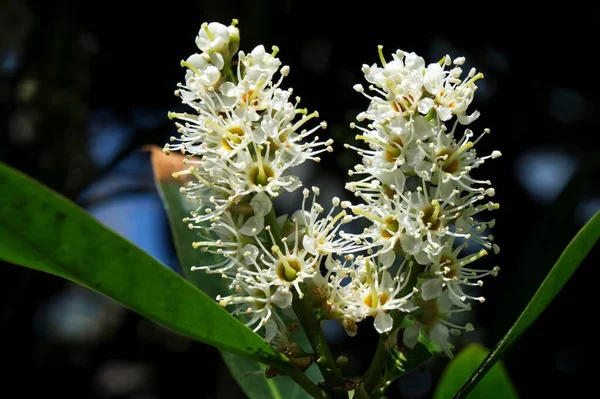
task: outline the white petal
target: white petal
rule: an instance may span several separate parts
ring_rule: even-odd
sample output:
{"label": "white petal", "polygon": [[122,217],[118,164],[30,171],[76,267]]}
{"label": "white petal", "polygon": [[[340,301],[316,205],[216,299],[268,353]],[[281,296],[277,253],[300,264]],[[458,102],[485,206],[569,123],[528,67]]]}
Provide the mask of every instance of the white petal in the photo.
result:
{"label": "white petal", "polygon": [[283,229],[285,223],[288,219],[288,214],[284,214],[282,215],[277,217],[277,224],[281,230],[282,229]]}
{"label": "white petal", "polygon": [[393,250],[389,250],[379,255],[379,260],[383,266],[389,267],[390,266],[394,263],[395,259],[395,253]]}
{"label": "white petal", "polygon": [[250,264],[251,263],[256,260],[257,257],[259,253],[259,251],[257,247],[251,244],[247,244],[240,251],[244,257],[244,261]]}
{"label": "white petal", "polygon": [[394,286],[394,281],[391,275],[388,271],[383,271],[379,286],[380,291],[387,290],[392,287]]}
{"label": "white petal", "polygon": [[409,254],[413,255],[419,251],[422,241],[421,239],[417,239],[412,236],[405,234],[401,234],[400,239],[400,243],[403,250]]}
{"label": "white petal", "polygon": [[298,225],[301,226],[307,226],[310,220],[310,214],[308,211],[302,210],[298,210],[293,213],[291,218],[289,219],[292,220],[297,220]]}
{"label": "white petal", "polygon": [[442,293],[443,283],[442,279],[438,278],[433,278],[424,282],[421,287],[421,295],[423,300],[427,301],[438,297]]}
{"label": "white petal", "polygon": [[264,338],[266,342],[271,342],[275,337],[277,335],[278,329],[277,323],[275,322],[271,319],[269,319],[264,327],[265,327],[265,338]]}
{"label": "white petal", "polygon": [[239,230],[239,233],[248,236],[255,236],[263,230],[264,226],[264,218],[262,217],[253,216],[249,218]]}
{"label": "white petal", "polygon": [[462,114],[457,116],[459,122],[463,125],[467,125],[471,123],[477,119],[480,115],[480,111],[475,111],[470,115]]}
{"label": "white petal", "polygon": [[376,315],[374,325],[376,330],[381,334],[391,330],[393,326],[393,318],[388,314],[382,311],[378,311],[377,316]]}
{"label": "white petal", "polygon": [[449,332],[447,327],[443,324],[438,322],[429,332],[429,336],[433,341],[439,345],[444,349],[446,349],[449,347],[448,340]]}
{"label": "white petal", "polygon": [[412,348],[417,344],[419,335],[420,327],[416,324],[414,324],[405,329],[403,336],[403,343],[410,348]]}
{"label": "white petal", "polygon": [[410,313],[418,309],[419,309],[419,307],[415,305],[412,301],[408,300],[406,304],[402,305],[399,309],[401,311],[408,313]]}
{"label": "white petal", "polygon": [[447,121],[452,118],[452,113],[450,108],[445,106],[439,106],[437,109],[437,113],[439,118],[443,121]]}
{"label": "white petal", "polygon": [[284,290],[280,286],[271,297],[271,301],[276,305],[282,309],[288,308],[292,303],[293,298],[292,293],[288,290]]}
{"label": "white petal", "polygon": [[208,66],[208,63],[205,57],[204,58],[201,54],[195,53],[188,57],[186,61],[198,69],[202,71],[203,70]]}
{"label": "white petal", "polygon": [[283,186],[286,191],[291,192],[292,192],[301,187],[302,187],[302,182],[299,177],[291,175],[289,175],[281,178],[282,181],[286,183],[287,184]]}
{"label": "white petal", "polygon": [[221,74],[219,70],[215,67],[211,65],[207,67],[203,75],[199,79],[204,85],[208,87],[216,85],[221,77]]}
{"label": "white petal", "polygon": [[224,82],[224,83],[220,85],[219,90],[224,96],[231,97],[237,97],[238,93],[238,86],[231,82]]}
{"label": "white petal", "polygon": [[254,211],[254,215],[260,218],[266,216],[270,212],[272,208],[272,204],[270,199],[267,194],[263,192],[258,192],[260,193],[256,194],[250,202],[250,205]]}
{"label": "white petal", "polygon": [[405,63],[406,67],[419,70],[424,69],[425,65],[425,63],[424,59],[413,52],[406,54]]}
{"label": "white petal", "polygon": [[430,263],[431,263],[431,261],[427,252],[423,251],[421,251],[414,254],[415,260],[421,265],[426,265]]}
{"label": "white petal", "polygon": [[314,239],[310,237],[305,235],[304,237],[303,235],[302,243],[303,247],[306,251],[312,255],[318,255],[318,253],[315,247],[315,241]]}
{"label": "white petal", "polygon": [[267,115],[263,115],[263,119],[261,122],[261,126],[262,130],[266,133],[268,137],[276,137],[279,132],[279,125],[278,121],[274,119]]}
{"label": "white petal", "polygon": [[424,87],[428,92],[432,94],[436,94],[437,90],[437,86],[440,85],[443,78],[443,69],[440,65],[436,63],[431,63],[433,64],[428,65],[424,79]]}
{"label": "white petal", "polygon": [[452,302],[449,291],[444,291],[439,297],[438,302],[437,300],[439,312],[441,313],[445,313],[450,310],[451,306],[452,306]]}
{"label": "white petal", "polygon": [[212,63],[217,69],[222,70],[224,66],[224,61],[223,57],[221,53],[210,53],[210,58]]}
{"label": "white petal", "polygon": [[424,98],[419,101],[418,105],[418,109],[420,113],[424,115],[428,114],[432,107],[433,107],[434,103],[433,99],[429,98]]}

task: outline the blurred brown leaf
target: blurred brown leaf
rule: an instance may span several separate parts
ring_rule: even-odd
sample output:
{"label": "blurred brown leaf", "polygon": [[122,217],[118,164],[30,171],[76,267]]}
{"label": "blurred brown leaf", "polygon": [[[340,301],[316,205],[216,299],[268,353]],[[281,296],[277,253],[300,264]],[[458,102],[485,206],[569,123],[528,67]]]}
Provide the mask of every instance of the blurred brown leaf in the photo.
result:
{"label": "blurred brown leaf", "polygon": [[184,181],[192,175],[182,175],[177,178],[173,177],[173,173],[187,169],[183,162],[186,157],[184,155],[177,153],[166,154],[161,147],[154,145],[147,145],[142,147],[142,151],[151,153],[151,159],[154,176],[157,182],[178,181]]}

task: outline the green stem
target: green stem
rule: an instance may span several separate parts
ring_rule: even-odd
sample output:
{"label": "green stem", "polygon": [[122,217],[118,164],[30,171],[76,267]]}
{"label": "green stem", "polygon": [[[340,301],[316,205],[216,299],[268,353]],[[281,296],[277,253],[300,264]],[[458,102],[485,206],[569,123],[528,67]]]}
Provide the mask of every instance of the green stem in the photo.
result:
{"label": "green stem", "polygon": [[369,367],[363,378],[365,390],[370,393],[379,383],[381,379],[383,374],[383,370],[388,357],[389,353],[385,347],[386,341],[389,337],[389,333],[380,334],[379,340],[375,354]]}
{"label": "green stem", "polygon": [[288,366],[280,370],[285,373],[291,378],[309,394],[316,399],[330,399],[330,396],[323,390],[316,385],[302,372],[292,365],[290,363]]}
{"label": "green stem", "polygon": [[[335,364],[335,360],[327,343],[319,322],[316,317],[310,305],[305,298],[300,298],[296,290],[293,290],[293,299],[292,306],[308,338],[317,359],[317,364],[328,386],[345,386],[341,373]],[[271,233],[273,236],[275,245],[282,246],[281,233],[278,225],[274,207],[265,217],[265,224],[269,225]]]}
{"label": "green stem", "polygon": [[275,240],[274,244],[283,249],[281,238],[281,233],[277,221],[277,217],[273,206],[271,210],[265,217],[265,224],[270,226],[270,230]]}
{"label": "green stem", "polygon": [[294,299],[292,303],[293,308],[301,324],[314,351],[318,366],[328,386],[343,386],[345,385],[340,371],[335,364],[335,360],[331,351],[328,345],[319,321],[316,317],[311,307],[304,298],[300,299],[296,291],[294,294]]}
{"label": "green stem", "polygon": [[378,399],[382,397],[385,393],[386,391],[393,381],[394,380],[389,380],[391,381],[386,381],[375,389],[370,395],[370,399]]}
{"label": "green stem", "polygon": [[237,84],[238,82],[237,77],[234,73],[232,69],[231,62],[231,60],[225,60],[222,72],[225,77],[227,81]]}

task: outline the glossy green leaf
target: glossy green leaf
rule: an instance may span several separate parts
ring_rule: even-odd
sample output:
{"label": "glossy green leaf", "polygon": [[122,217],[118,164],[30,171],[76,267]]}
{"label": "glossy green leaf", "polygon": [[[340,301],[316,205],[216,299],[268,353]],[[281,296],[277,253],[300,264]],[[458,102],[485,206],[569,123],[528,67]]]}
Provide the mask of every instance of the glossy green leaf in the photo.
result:
{"label": "glossy green leaf", "polygon": [[402,352],[395,347],[391,352],[386,365],[386,374],[385,378],[388,380],[392,380],[398,378],[407,372],[417,367],[435,355],[423,343],[419,342],[411,349],[406,348]]}
{"label": "glossy green leaf", "polygon": [[[222,357],[233,376],[248,397],[252,399],[272,398],[273,399],[300,399],[311,398],[311,396],[306,392],[290,378],[283,376],[278,376],[271,378],[265,378],[264,372],[267,367],[255,361],[248,359],[223,351],[221,351]],[[305,372],[312,381],[322,380],[321,375],[317,366],[313,364]]]}
{"label": "glossy green leaf", "polygon": [[[387,359],[385,367],[385,373],[382,381],[374,390],[371,395],[371,399],[377,399],[384,395],[386,391],[393,381],[401,377],[408,372],[418,367],[426,361],[442,351],[438,345],[421,334],[419,337],[419,341],[414,348],[403,347],[403,348],[394,347],[391,351]],[[404,329],[407,325],[406,319],[403,324]]]}
{"label": "glossy green leaf", "polygon": [[539,316],[567,282],[600,237],[600,210],[590,220],[578,233],[569,244],[551,270],[528,305],[508,332],[501,340],[456,395],[457,398],[464,398],[490,369]]}
{"label": "glossy green leaf", "polygon": [[577,208],[580,203],[586,189],[592,183],[592,179],[600,169],[600,159],[591,159],[576,171],[560,194],[544,213],[521,245],[523,249],[517,258],[511,272],[512,278],[508,281],[503,281],[503,287],[497,299],[497,314],[490,332],[492,339],[498,340],[502,337],[502,333],[508,329],[535,293],[538,286],[543,280],[572,238],[576,230],[572,227]]}
{"label": "glossy green leaf", "polygon": [[131,243],[101,224],[72,202],[12,168],[0,163],[0,259],[5,261],[56,275],[80,284],[110,297],[136,312],[152,320],[189,337],[231,352],[260,361],[281,364],[283,358],[213,300],[184,279]]}
{"label": "glossy green leaf", "polygon": [[[168,216],[174,243],[183,272],[187,279],[213,298],[218,294],[226,293],[226,284],[216,275],[209,275],[196,271],[191,271],[192,266],[215,263],[219,260],[212,255],[193,248],[191,242],[198,241],[197,230],[190,230],[182,220],[189,215],[191,203],[178,191],[184,182],[172,178],[172,172],[180,170],[182,157],[176,154],[165,156],[159,147],[150,148],[156,184]],[[223,351],[220,352],[231,373],[245,393],[250,399],[271,398],[284,398],[305,399],[311,397],[302,388],[289,378],[284,376],[278,376],[271,378],[266,378],[264,372],[267,367],[258,362]],[[310,345],[300,326],[294,334],[297,343],[306,351],[310,351]],[[323,380],[317,367],[313,365],[305,372],[314,383]]]}
{"label": "glossy green leaf", "polygon": [[[450,399],[468,379],[478,366],[486,357],[490,351],[479,344],[470,344],[457,354],[455,358],[449,362],[441,377],[435,390],[434,399]],[[486,399],[490,398],[499,399],[517,399],[518,395],[502,362],[500,361],[494,365],[482,380],[468,396],[469,399]]]}
{"label": "glossy green leaf", "polygon": [[151,153],[152,164],[156,186],[167,214],[174,246],[182,272],[186,279],[191,282],[213,299],[218,295],[226,293],[226,283],[216,274],[208,274],[198,271],[192,272],[191,267],[217,263],[217,257],[210,253],[193,248],[192,243],[199,240],[197,229],[189,229],[187,224],[183,222],[184,218],[189,217],[190,211],[195,210],[195,204],[187,199],[180,191],[181,186],[187,181],[173,178],[172,173],[182,170],[184,156],[177,154],[165,155],[162,149],[156,146],[149,146],[145,148]]}

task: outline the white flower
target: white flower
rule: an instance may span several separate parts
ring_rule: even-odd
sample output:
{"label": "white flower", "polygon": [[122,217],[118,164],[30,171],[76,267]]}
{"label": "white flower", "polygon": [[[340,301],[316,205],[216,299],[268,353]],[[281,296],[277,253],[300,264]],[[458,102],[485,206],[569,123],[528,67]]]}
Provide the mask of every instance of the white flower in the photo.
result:
{"label": "white flower", "polygon": [[464,326],[459,326],[454,324],[449,321],[452,313],[461,312],[468,309],[453,310],[451,301],[446,290],[441,296],[431,300],[417,300],[416,303],[419,307],[416,315],[410,317],[414,324],[406,328],[403,334],[403,343],[412,349],[417,344],[419,335],[421,331],[444,350],[448,350],[450,347],[448,340],[450,332],[454,335],[459,335],[462,330],[469,332],[474,330],[473,326],[469,323]]}
{"label": "white flower", "polygon": [[247,55],[241,51],[240,56],[240,64],[246,68],[243,79],[254,89],[262,83],[270,81],[281,66],[281,61],[275,57],[279,50],[275,45],[272,53],[267,53],[263,45],[259,45],[253,49],[251,53]]}
{"label": "white flower", "polygon": [[336,255],[340,256],[363,249],[362,247],[348,242],[344,237],[344,232],[340,230],[342,225],[350,222],[355,218],[351,215],[348,215],[345,208],[336,213],[338,207],[347,208],[348,203],[341,203],[340,199],[335,196],[332,200],[332,206],[328,214],[323,217],[324,208],[315,201],[319,193],[318,187],[313,187],[313,199],[310,211],[306,211],[306,201],[309,196],[309,190],[305,188],[303,194],[302,208],[292,216],[292,220],[297,222],[299,229],[303,236],[302,241],[302,245],[311,255],[328,256]]}
{"label": "white flower", "polygon": [[478,301],[482,303],[486,300],[482,296],[475,297],[464,292],[463,287],[483,287],[483,282],[481,279],[489,275],[496,276],[499,270],[497,266],[489,270],[473,269],[466,266],[486,255],[488,252],[482,249],[476,253],[466,256],[462,258],[458,258],[459,253],[467,246],[463,244],[459,246],[451,252],[447,251],[441,254],[438,260],[430,266],[430,271],[433,275],[422,284],[421,289],[421,295],[424,300],[429,300],[437,297],[441,294],[444,287],[447,287],[448,295],[454,305],[461,307],[469,307],[465,302],[468,299]]}
{"label": "white flower", "polygon": [[363,65],[362,69],[367,81],[375,85],[368,88],[382,97],[366,95],[361,85],[355,86],[355,90],[359,91],[372,101],[366,113],[366,118],[376,121],[382,121],[396,117],[408,115],[416,110],[422,95],[423,79],[425,64],[423,59],[414,53],[409,53],[399,50],[394,54],[391,62],[386,62],[382,53],[382,46],[378,46],[378,50],[383,67]]}
{"label": "white flower", "polygon": [[[393,327],[393,319],[389,312],[397,310],[407,312],[414,308],[408,300],[415,292],[411,289],[405,290],[410,273],[414,271],[412,266],[408,266],[404,263],[400,266],[393,277],[386,266],[380,267],[370,259],[359,256],[355,261],[352,269],[341,276],[352,275],[352,281],[343,287],[340,283],[328,285],[331,289],[329,303],[332,310],[341,313],[339,317],[347,322],[357,323],[368,317],[373,317],[376,330],[380,333],[389,332]],[[338,272],[344,271],[344,268],[337,268]],[[349,330],[350,335],[356,331]]]}
{"label": "white flower", "polygon": [[200,54],[193,54],[186,60],[181,62],[181,65],[187,68],[185,78],[185,84],[177,85],[181,88],[177,92],[184,103],[191,103],[200,99],[205,96],[210,92],[218,88],[222,80],[222,76],[220,70],[211,63],[211,58],[205,53]]}
{"label": "white flower", "polygon": [[219,274],[224,278],[234,278],[237,268],[244,265],[251,259],[255,259],[258,255],[258,248],[254,245],[250,243],[236,225],[233,215],[229,212],[225,212],[217,221],[211,223],[210,227],[190,224],[190,228],[199,230],[198,235],[204,240],[191,243],[195,249],[199,248],[203,252],[207,252],[219,256],[219,261],[215,264],[199,266],[193,266],[191,270],[199,270],[204,271],[209,274],[215,273]]}
{"label": "white flower", "polygon": [[[222,69],[223,53],[229,54],[230,31],[225,25],[215,22],[209,24],[203,23],[199,31],[195,41],[198,48],[202,51],[209,53],[218,69]],[[217,55],[217,58],[213,58],[213,55]]]}
{"label": "white flower", "polygon": [[[438,117],[443,121],[447,121],[451,119],[453,115],[457,116],[460,123],[464,125],[469,124],[479,117],[479,112],[475,111],[470,115],[466,114],[467,109],[473,100],[474,94],[477,88],[475,82],[483,77],[483,74],[477,73],[475,69],[471,69],[468,75],[468,80],[460,80],[462,70],[458,65],[448,71],[445,70],[446,62],[442,63],[435,63],[429,64],[424,75],[424,87],[426,91],[434,96],[434,101],[428,103],[429,108],[433,107],[436,111]],[[428,113],[429,109],[424,108],[422,113]],[[449,58],[444,61],[450,61]]]}
{"label": "white flower", "polygon": [[226,296],[217,296],[217,301],[224,307],[232,305],[237,306],[232,312],[233,315],[247,315],[249,319],[245,324],[256,332],[262,327],[265,326],[265,341],[270,342],[278,335],[278,331],[285,331],[285,325],[274,308],[283,304],[287,307],[291,304],[291,300],[282,302],[282,298],[287,296],[281,292],[285,289],[282,287],[272,290],[271,286],[259,275],[239,275],[229,287],[235,290],[234,294]]}

